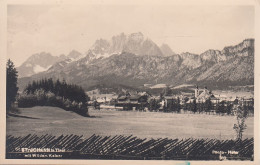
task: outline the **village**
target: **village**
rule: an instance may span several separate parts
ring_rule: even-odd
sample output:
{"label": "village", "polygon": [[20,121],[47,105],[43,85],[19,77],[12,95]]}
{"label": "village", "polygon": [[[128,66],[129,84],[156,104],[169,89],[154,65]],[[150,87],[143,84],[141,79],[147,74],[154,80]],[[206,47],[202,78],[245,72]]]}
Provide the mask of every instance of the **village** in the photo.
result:
{"label": "village", "polygon": [[140,91],[129,92],[127,91],[121,94],[111,93],[107,93],[105,94],[101,93],[97,90],[86,92],[91,100],[87,103],[95,109],[106,109],[142,111],[168,112],[187,113],[196,113],[219,114],[236,115],[237,106],[240,106],[247,110],[249,115],[253,115],[254,107],[254,102],[253,95],[242,95],[240,94],[227,96],[226,94],[217,93],[217,94],[214,93],[206,87],[199,88],[199,86],[195,86],[192,88],[193,92],[180,91],[179,94],[173,94],[169,91],[172,89],[165,85],[160,95],[153,95],[148,92]]}

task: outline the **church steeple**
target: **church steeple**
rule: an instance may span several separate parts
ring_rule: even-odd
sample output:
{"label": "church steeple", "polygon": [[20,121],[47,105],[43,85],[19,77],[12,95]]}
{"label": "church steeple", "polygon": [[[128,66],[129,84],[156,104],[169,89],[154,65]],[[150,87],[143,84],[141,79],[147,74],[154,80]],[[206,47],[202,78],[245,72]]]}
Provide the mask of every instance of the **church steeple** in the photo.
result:
{"label": "church steeple", "polygon": [[207,86],[205,86],[203,91],[204,91],[205,94],[207,90]]}
{"label": "church steeple", "polygon": [[197,86],[196,84],[195,93],[195,98],[197,98],[199,94],[198,84]]}

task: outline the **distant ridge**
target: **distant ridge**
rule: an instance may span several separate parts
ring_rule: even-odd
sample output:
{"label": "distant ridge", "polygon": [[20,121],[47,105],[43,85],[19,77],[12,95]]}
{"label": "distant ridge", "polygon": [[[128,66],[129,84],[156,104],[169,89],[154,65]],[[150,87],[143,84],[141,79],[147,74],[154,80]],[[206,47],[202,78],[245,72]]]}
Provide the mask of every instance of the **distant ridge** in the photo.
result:
{"label": "distant ridge", "polygon": [[21,88],[30,81],[46,77],[51,77],[55,79],[64,79],[68,82],[72,82],[77,84],[83,86],[86,90],[98,85],[114,87],[121,85],[138,88],[146,84],[166,84],[170,85],[193,84],[198,84],[210,86],[217,88],[227,88],[234,85],[254,85],[254,39],[246,39],[237,45],[224,47],[223,50],[214,50],[210,49],[200,54],[195,54],[187,52],[180,54],[175,54],[167,56],[163,55],[161,49],[153,42],[149,39],[145,39],[142,33],[136,33],[128,35],[122,34],[112,37],[111,41],[107,41],[102,39],[96,41],[89,51],[78,60],[54,64],[49,70],[34,75],[29,78],[19,79],[19,85]]}

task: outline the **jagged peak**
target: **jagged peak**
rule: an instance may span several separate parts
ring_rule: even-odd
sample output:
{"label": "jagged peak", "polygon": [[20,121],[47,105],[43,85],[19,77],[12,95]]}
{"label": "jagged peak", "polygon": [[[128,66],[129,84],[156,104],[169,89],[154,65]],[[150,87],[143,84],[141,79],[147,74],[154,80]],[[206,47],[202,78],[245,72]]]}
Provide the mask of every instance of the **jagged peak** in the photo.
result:
{"label": "jagged peak", "polygon": [[82,53],[80,53],[80,52],[75,50],[74,48],[71,52],[70,50],[70,53],[66,56],[69,58],[73,58],[75,60],[79,59],[80,57],[81,59]]}
{"label": "jagged peak", "polygon": [[164,44],[161,44],[160,48],[162,52],[164,55],[165,56],[171,56],[175,54],[172,50],[170,46],[168,44],[162,43]]}
{"label": "jagged peak", "polygon": [[247,41],[254,42],[255,39],[253,38],[247,38],[243,40],[243,42]]}
{"label": "jagged peak", "polygon": [[220,50],[210,49],[207,50],[199,55],[201,56],[207,54],[215,53],[220,54],[222,52]]}
{"label": "jagged peak", "polygon": [[98,39],[97,39],[94,44],[94,45],[97,44],[104,43],[108,43],[109,45],[109,41],[106,40],[102,38]]}
{"label": "jagged peak", "polygon": [[45,57],[49,57],[54,56],[52,54],[48,52],[42,51],[43,52],[33,54],[33,55],[29,57],[26,61],[29,60],[29,61],[34,59],[37,58]]}
{"label": "jagged peak", "polygon": [[232,46],[228,46],[224,47],[222,51],[224,52],[229,51],[232,49],[238,49],[240,51],[245,48],[248,47],[254,47],[254,39],[250,38],[246,39],[245,39],[240,43],[236,45]]}
{"label": "jagged peak", "polygon": [[74,49],[72,49],[69,54],[72,53],[80,53],[80,52]]}
{"label": "jagged peak", "polygon": [[181,56],[198,56],[200,55],[188,52],[184,52],[179,55]]}
{"label": "jagged peak", "polygon": [[143,41],[144,39],[144,35],[140,32],[136,32],[138,33],[131,33],[128,37],[129,39],[137,41]]}
{"label": "jagged peak", "polygon": [[70,51],[68,55],[69,56],[73,54],[77,54],[78,55],[83,54],[78,51],[74,49]]}
{"label": "jagged peak", "polygon": [[123,32],[117,35],[115,35],[111,38],[114,39],[112,38],[122,37],[126,37],[126,34]]}
{"label": "jagged peak", "polygon": [[32,56],[38,56],[47,55],[51,55],[51,53],[49,52],[41,51],[43,52],[33,54]]}
{"label": "jagged peak", "polygon": [[132,33],[128,36],[144,36],[142,32],[133,32],[135,33]]}

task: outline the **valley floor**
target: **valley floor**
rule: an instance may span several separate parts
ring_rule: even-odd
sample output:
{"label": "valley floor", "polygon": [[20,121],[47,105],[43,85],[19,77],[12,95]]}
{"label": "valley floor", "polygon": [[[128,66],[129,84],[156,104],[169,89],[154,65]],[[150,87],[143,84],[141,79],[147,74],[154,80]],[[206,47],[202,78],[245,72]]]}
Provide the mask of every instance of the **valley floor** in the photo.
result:
{"label": "valley floor", "polygon": [[[224,116],[200,114],[179,114],[171,113],[149,112],[120,111],[112,110],[95,110],[89,109],[89,114],[93,117],[83,117],[75,113],[54,107],[42,107],[39,106],[31,108],[20,108],[21,113],[15,116],[9,116],[7,119],[7,135],[20,136],[31,134],[35,134],[39,135],[48,134],[57,136],[70,134],[81,135],[85,137],[89,137],[93,134],[100,135],[133,135],[142,138],[203,138],[226,139],[235,139],[235,131],[233,130],[233,126],[236,122],[235,116]],[[249,138],[253,137],[254,117],[250,117],[246,119],[247,128],[243,134],[243,138]]]}

